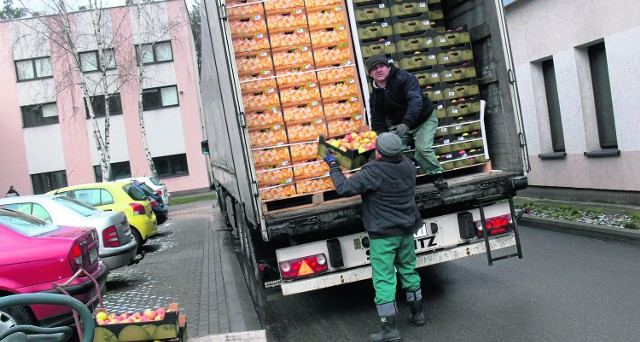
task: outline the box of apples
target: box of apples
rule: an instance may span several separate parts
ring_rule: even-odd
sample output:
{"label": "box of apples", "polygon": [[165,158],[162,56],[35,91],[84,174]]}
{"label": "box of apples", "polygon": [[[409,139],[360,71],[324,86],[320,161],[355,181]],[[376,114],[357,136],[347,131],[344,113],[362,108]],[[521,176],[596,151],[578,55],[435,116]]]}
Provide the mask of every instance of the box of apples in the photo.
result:
{"label": "box of apples", "polygon": [[375,142],[377,138],[376,132],[362,129],[360,132],[355,132],[338,137],[328,139],[321,135],[319,138],[318,151],[318,155],[325,159],[329,151],[333,152],[338,163],[343,167],[347,169],[355,169],[360,167],[370,160],[374,158]]}
{"label": "box of apples", "polygon": [[116,314],[110,313],[105,308],[98,308],[95,313],[96,327],[93,341],[98,342],[153,341],[186,341],[186,316],[179,314],[177,303],[171,303],[166,309],[161,307],[154,310],[148,309],[142,312]]}

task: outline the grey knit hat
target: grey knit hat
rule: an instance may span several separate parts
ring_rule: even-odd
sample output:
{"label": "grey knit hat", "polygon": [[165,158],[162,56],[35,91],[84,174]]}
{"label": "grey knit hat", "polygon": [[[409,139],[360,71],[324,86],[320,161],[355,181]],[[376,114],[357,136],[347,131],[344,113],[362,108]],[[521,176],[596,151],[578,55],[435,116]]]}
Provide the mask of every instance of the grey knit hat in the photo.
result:
{"label": "grey knit hat", "polygon": [[379,135],[376,141],[376,148],[379,153],[384,157],[397,157],[401,154],[402,143],[401,139],[395,134],[385,132]]}
{"label": "grey knit hat", "polygon": [[387,57],[386,58],[384,54],[377,54],[368,58],[365,62],[366,69],[368,73],[370,72],[373,67],[379,64],[383,64],[389,66],[389,65]]}

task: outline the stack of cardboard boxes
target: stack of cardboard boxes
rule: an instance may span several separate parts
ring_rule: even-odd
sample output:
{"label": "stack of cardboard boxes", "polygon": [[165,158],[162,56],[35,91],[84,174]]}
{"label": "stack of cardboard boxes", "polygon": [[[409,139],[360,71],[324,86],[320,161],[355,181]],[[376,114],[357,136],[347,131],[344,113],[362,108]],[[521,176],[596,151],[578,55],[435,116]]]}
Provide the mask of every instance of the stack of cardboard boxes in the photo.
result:
{"label": "stack of cardboard boxes", "polygon": [[344,3],[340,0],[275,0],[260,2],[238,0],[227,3],[227,10],[249,133],[261,197],[265,201],[332,189],[333,185],[328,176],[328,168],[317,155],[318,135],[331,136],[343,135],[357,130],[364,122],[362,96],[355,67],[355,59]]}
{"label": "stack of cardboard boxes", "polygon": [[470,35],[466,27],[446,31],[440,0],[354,0],[354,12],[362,55],[365,59],[376,54],[383,54],[398,67],[414,74],[418,80],[424,92],[437,107],[436,111],[439,121],[434,147],[438,159],[445,170],[468,167],[488,162],[488,155],[484,147],[486,138],[483,129],[478,85],[474,66]]}

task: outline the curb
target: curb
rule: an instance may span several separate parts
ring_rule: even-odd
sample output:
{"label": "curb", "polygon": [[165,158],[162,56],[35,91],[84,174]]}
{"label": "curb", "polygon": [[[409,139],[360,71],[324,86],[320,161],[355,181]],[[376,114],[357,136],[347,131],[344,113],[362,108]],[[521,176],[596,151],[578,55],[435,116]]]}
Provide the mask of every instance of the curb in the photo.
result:
{"label": "curb", "polygon": [[519,219],[519,224],[531,228],[557,232],[566,234],[582,236],[590,238],[640,247],[640,231],[633,230],[615,227],[573,222],[549,218],[544,218],[528,215],[524,215]]}

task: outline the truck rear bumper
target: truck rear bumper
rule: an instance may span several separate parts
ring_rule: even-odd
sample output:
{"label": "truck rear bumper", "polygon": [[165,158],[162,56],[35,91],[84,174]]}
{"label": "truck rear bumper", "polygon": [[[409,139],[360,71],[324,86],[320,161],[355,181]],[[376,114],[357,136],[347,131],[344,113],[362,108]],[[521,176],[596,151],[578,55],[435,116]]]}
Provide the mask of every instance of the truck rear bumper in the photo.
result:
{"label": "truck rear bumper", "polygon": [[[372,274],[371,266],[364,266],[351,269],[311,278],[281,283],[281,290],[283,295],[290,295],[344,284],[369,279],[371,278]],[[417,263],[416,268],[423,267],[482,253],[486,252],[485,246],[481,239],[476,242],[446,249],[427,252],[417,255]],[[509,233],[506,235],[490,239],[490,247],[492,251],[512,246],[515,246],[515,237],[513,233]]]}

